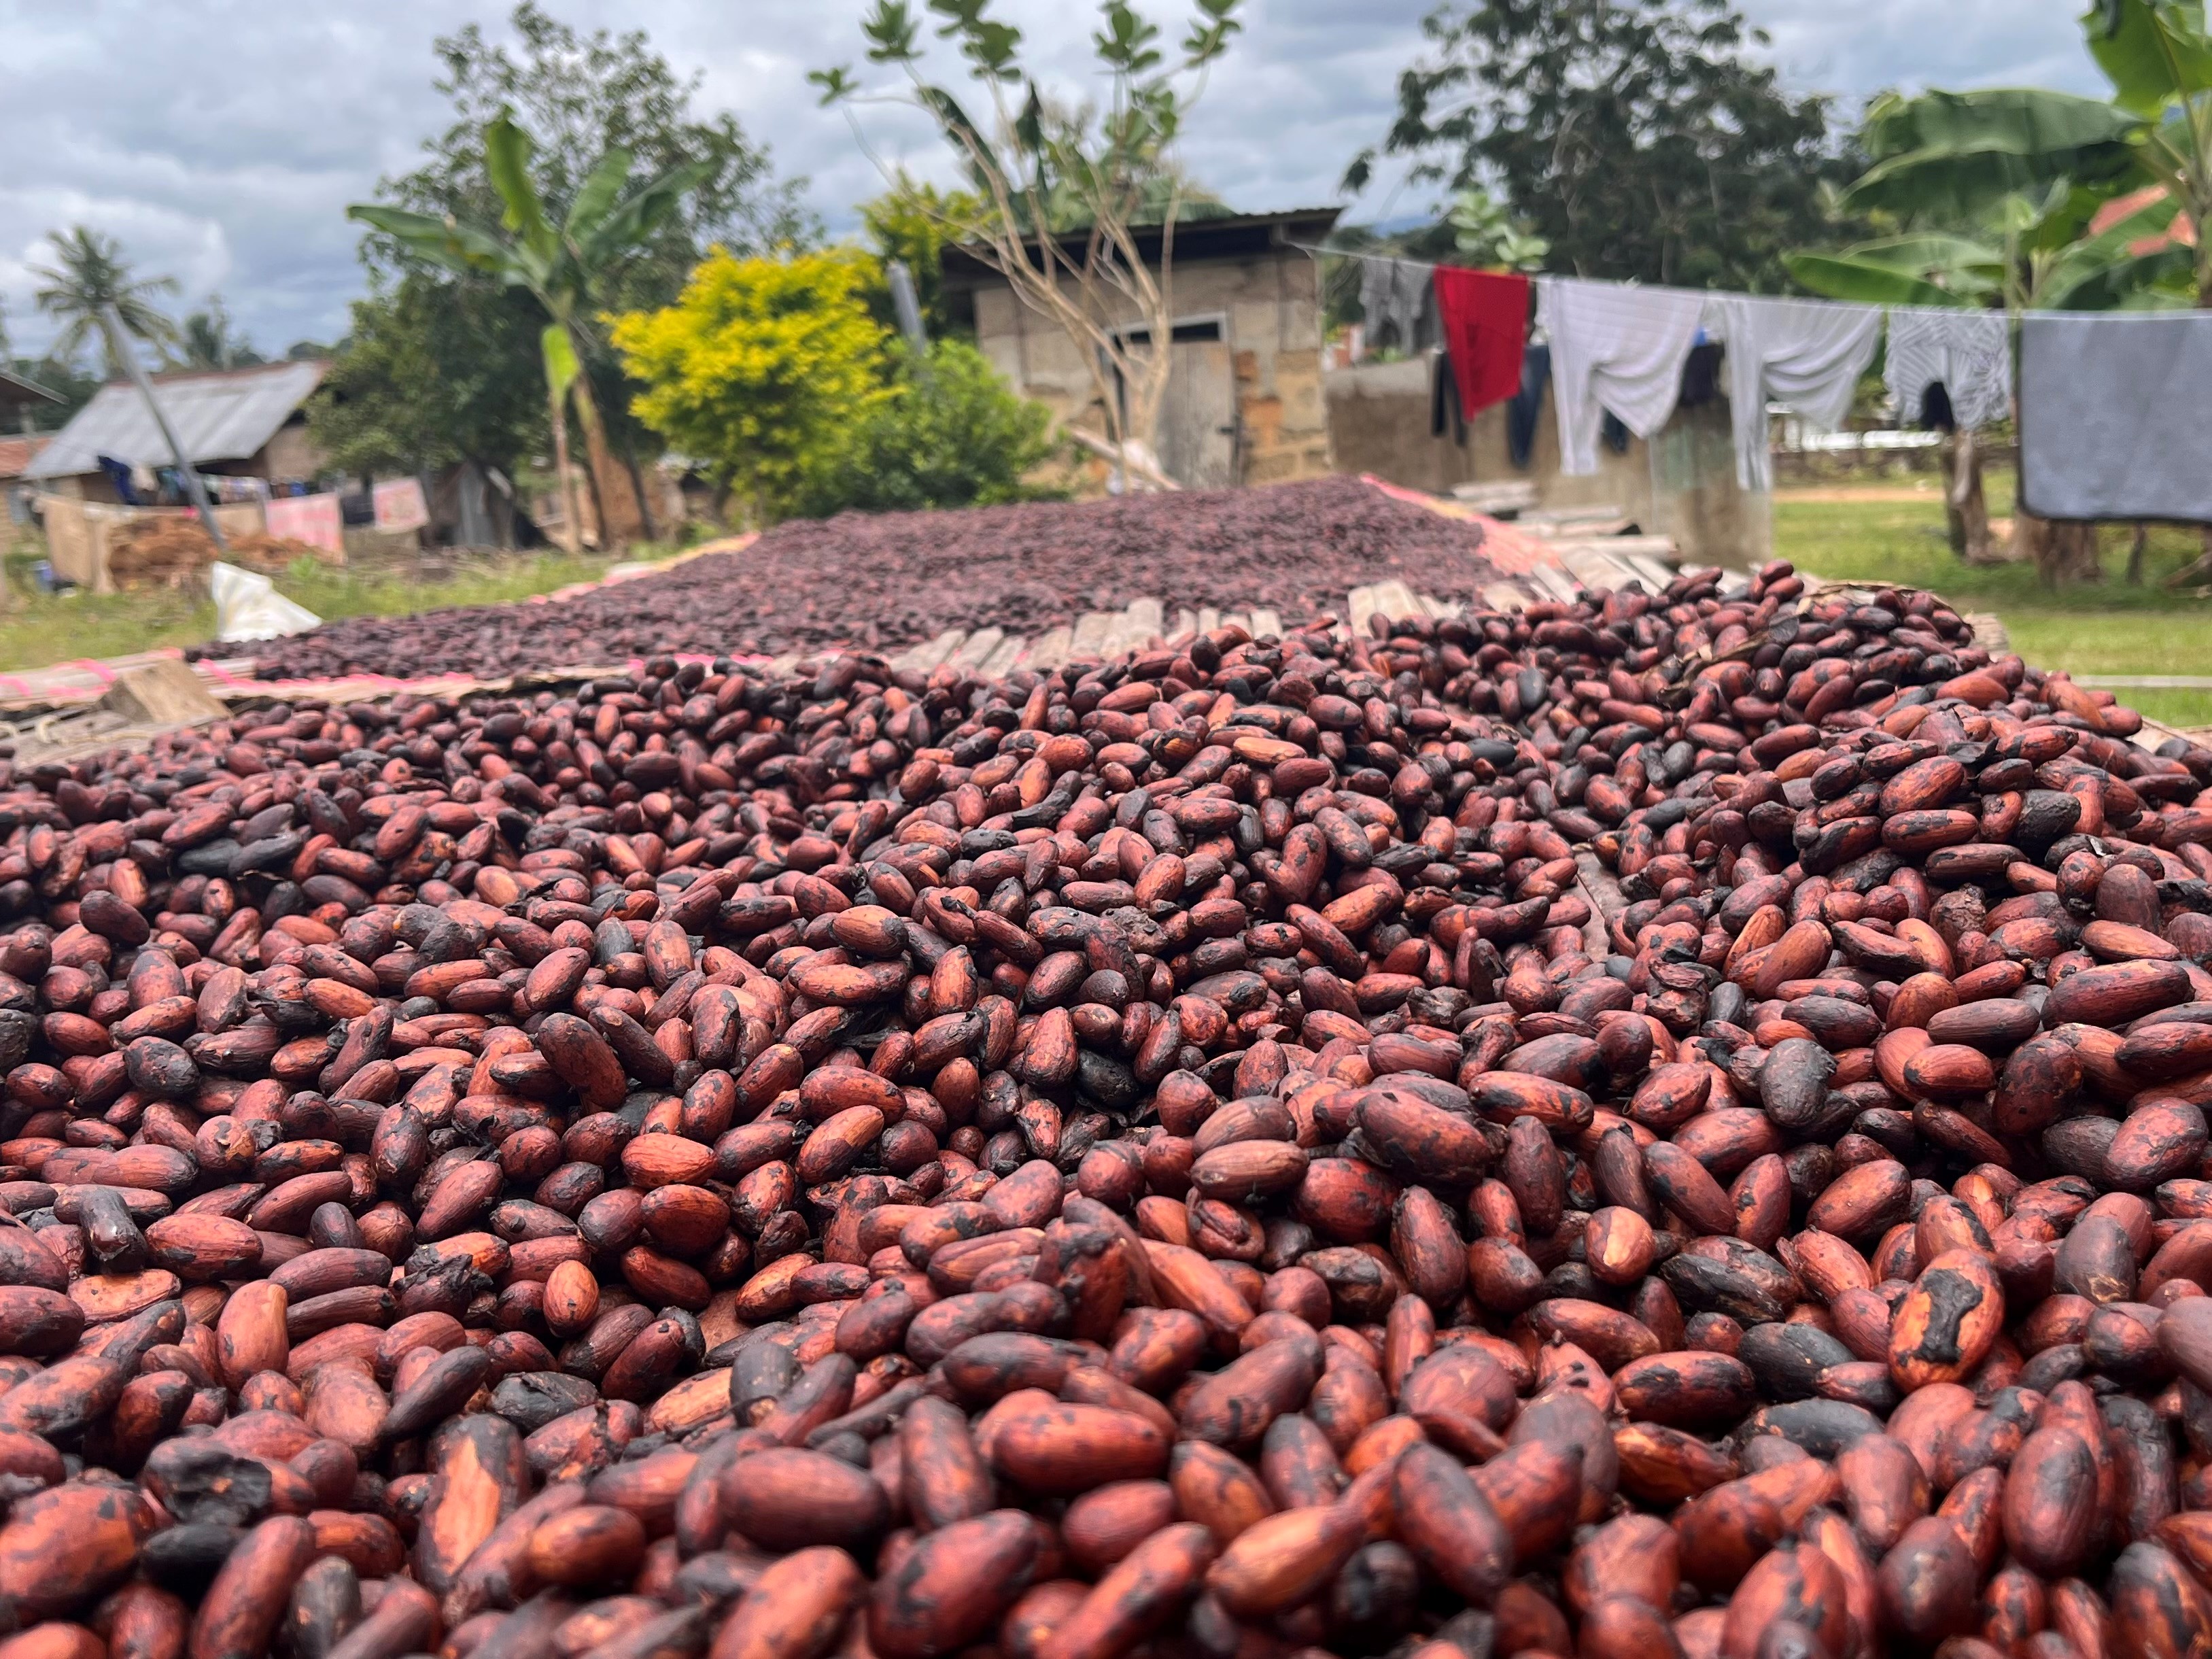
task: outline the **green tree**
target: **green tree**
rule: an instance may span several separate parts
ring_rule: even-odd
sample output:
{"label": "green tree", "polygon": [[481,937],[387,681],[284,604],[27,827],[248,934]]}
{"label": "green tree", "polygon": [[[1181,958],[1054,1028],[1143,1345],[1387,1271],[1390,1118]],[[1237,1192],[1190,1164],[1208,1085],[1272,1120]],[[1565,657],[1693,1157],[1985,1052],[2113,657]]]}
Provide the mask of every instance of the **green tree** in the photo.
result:
{"label": "green tree", "polygon": [[889,333],[870,312],[869,295],[882,279],[875,261],[860,251],[843,247],[780,258],[740,258],[718,250],[701,263],[674,306],[614,319],[611,336],[629,375],[643,386],[634,411],[675,447],[709,466],[720,486],[740,494],[761,521],[785,516],[799,503],[812,471],[841,451],[849,434],[874,405],[894,395],[884,383]]}
{"label": "green tree", "polygon": [[[1174,234],[1188,181],[1175,161],[1175,144],[1209,70],[1242,27],[1234,15],[1239,0],[1199,0],[1186,35],[1171,58],[1156,26],[1123,0],[1103,0],[1091,47],[1107,93],[1101,106],[1051,100],[1021,64],[1022,31],[987,15],[989,0],[927,0],[927,9],[945,20],[936,33],[953,42],[988,100],[988,131],[922,69],[921,20],[906,0],[879,0],[861,27],[869,61],[903,76],[903,89],[872,97],[921,111],[951,147],[981,204],[970,247],[1006,280],[1019,301],[1053,320],[1068,337],[1090,374],[1107,443],[1127,472],[1160,480],[1149,455],[1169,376],[1171,324]],[[846,67],[812,73],[827,105],[867,96]],[[1166,228],[1150,260],[1134,233],[1146,224]],[[1082,243],[1069,252],[1056,235],[1038,231],[1065,224]]]}
{"label": "green tree", "polygon": [[1447,219],[1454,232],[1454,252],[1477,266],[1522,271],[1540,270],[1550,250],[1547,240],[1533,234],[1483,188],[1472,187],[1458,192]]}
{"label": "green tree", "polygon": [[933,339],[942,338],[952,326],[943,292],[943,249],[971,235],[982,203],[972,191],[939,189],[936,185],[915,179],[902,167],[894,171],[890,189],[859,205],[863,228],[882,261],[902,260],[912,275],[926,328]]}
{"label": "green tree", "polygon": [[647,178],[693,168],[696,182],[679,204],[603,272],[608,307],[623,311],[668,304],[709,246],[720,245],[742,253],[811,242],[820,232],[803,204],[804,179],[777,179],[768,148],[753,141],[733,115],[696,111],[700,76],[680,77],[641,32],[582,33],[550,16],[535,0],[523,0],[511,12],[512,48],[472,23],[433,44],[443,70],[434,86],[453,105],[452,122],[426,143],[427,159],[416,171],[384,181],[378,196],[392,205],[483,223],[500,217],[507,204],[486,165],[483,131],[505,111],[532,139],[532,171],[540,197],[557,210],[574,200],[609,151],[624,149]]}
{"label": "green tree", "polygon": [[[507,207],[487,164],[483,130],[504,109],[531,137],[532,178],[548,220],[562,220],[603,158],[617,149],[629,151],[641,174],[655,178],[687,167],[700,169],[694,186],[643,238],[608,258],[597,272],[592,307],[580,328],[580,362],[605,438],[635,480],[646,431],[628,410],[634,392],[592,321],[599,309],[648,308],[672,301],[708,246],[719,244],[742,252],[817,238],[819,228],[799,201],[803,180],[777,179],[768,154],[731,115],[698,109],[699,77],[680,77],[641,32],[580,33],[526,0],[514,8],[504,40],[473,24],[436,40],[437,88],[451,103],[450,122],[425,142],[422,165],[379,184],[379,204],[469,225],[493,226]],[[457,355],[441,354],[441,372],[468,389],[451,406],[474,409],[480,397],[503,387],[517,400],[494,429],[536,431],[530,453],[543,455],[550,442],[538,330],[532,331],[520,376],[487,356],[515,349],[503,330],[448,343]],[[380,233],[364,236],[361,255],[374,282],[388,289],[404,275],[432,281],[463,316],[495,313],[502,279],[422,254]],[[474,419],[447,435],[447,449],[471,453],[486,423]],[[397,409],[382,423],[404,428],[415,416]],[[591,487],[603,498],[602,467],[593,465]]]}
{"label": "green tree", "polygon": [[61,324],[61,331],[50,349],[52,358],[73,361],[88,339],[100,339],[110,375],[122,374],[124,342],[115,337],[106,319],[106,307],[112,307],[125,333],[165,349],[178,342],[176,323],[155,303],[155,295],[176,292],[178,285],[173,276],[137,277],[133,273],[118,241],[81,225],[52,235],[56,258],[52,264],[32,267],[31,274],[43,283],[33,294],[38,307]]}
{"label": "green tree", "polygon": [[180,336],[181,356],[185,364],[192,368],[222,369],[257,365],[265,361],[242,332],[235,329],[219,294],[211,294],[204,308],[188,314],[183,321]]}
{"label": "green tree", "polygon": [[1045,406],[1013,393],[975,347],[957,339],[936,339],[922,361],[901,349],[889,395],[869,404],[852,427],[847,442],[811,463],[796,501],[805,516],[824,516],[843,510],[876,512],[1002,504],[1018,501],[1056,498],[1065,492],[1029,484],[1026,476],[1060,452]]}
{"label": "green tree", "polygon": [[620,146],[607,150],[580,185],[556,227],[532,174],[532,141],[504,111],[484,131],[485,164],[505,206],[497,228],[377,204],[355,204],[349,215],[393,240],[416,258],[459,273],[484,275],[530,293],[548,318],[540,337],[549,415],[573,548],[580,545],[580,516],[568,461],[565,406],[572,395],[590,447],[595,487],[603,471],[606,443],[590,380],[581,373],[593,316],[610,299],[611,270],[649,238],[705,174],[705,162],[687,163],[631,191],[632,155]]}
{"label": "green tree", "polygon": [[[1771,292],[1787,284],[1780,255],[1826,233],[1819,187],[1856,172],[1830,135],[1826,100],[1784,94],[1772,70],[1751,62],[1746,49],[1766,42],[1726,0],[1482,0],[1474,5],[1441,4],[1423,23],[1428,50],[1400,77],[1398,112],[1380,149],[1387,155],[1413,158],[1410,178],[1457,191],[1494,186],[1533,234],[1548,242],[1553,264],[1583,276]],[[1370,182],[1378,155],[1372,148],[1354,159],[1344,183],[1356,191]]]}
{"label": "green tree", "polygon": [[544,389],[538,356],[543,318],[528,294],[480,282],[439,281],[425,273],[411,272],[379,285],[351,307],[349,331],[310,408],[310,435],[337,467],[355,474],[422,472],[468,460],[512,477],[546,440]]}

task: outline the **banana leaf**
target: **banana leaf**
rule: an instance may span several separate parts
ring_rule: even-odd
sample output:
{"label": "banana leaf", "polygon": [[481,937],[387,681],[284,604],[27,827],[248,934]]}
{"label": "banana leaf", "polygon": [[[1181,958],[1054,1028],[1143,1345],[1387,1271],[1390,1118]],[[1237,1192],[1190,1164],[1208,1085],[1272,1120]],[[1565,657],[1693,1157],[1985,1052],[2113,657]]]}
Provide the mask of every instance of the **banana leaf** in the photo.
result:
{"label": "banana leaf", "polygon": [[2033,88],[1965,93],[1931,92],[1915,98],[1881,100],[1868,118],[1865,137],[1870,151],[1881,158],[1844,195],[1844,205],[1856,210],[1879,209],[1906,216],[1977,219],[2008,194],[2040,194],[2062,179],[2093,185],[2118,181],[2141,171],[2136,145],[2143,126],[2139,117],[2106,102]]}
{"label": "banana leaf", "polygon": [[2155,116],[2171,104],[2212,91],[2212,38],[2208,38],[2203,0],[2102,0],[2082,18],[2093,55],[2112,83],[2119,104],[2142,115]]}

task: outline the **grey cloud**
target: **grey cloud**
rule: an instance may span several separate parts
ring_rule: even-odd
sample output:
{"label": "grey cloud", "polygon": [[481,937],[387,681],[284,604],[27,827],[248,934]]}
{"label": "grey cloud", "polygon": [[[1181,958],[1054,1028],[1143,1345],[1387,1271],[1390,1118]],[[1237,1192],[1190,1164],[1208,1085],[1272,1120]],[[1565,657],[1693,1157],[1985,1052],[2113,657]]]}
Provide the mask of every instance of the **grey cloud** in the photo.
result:
{"label": "grey cloud", "polygon": [[[497,31],[505,0],[381,0],[371,9],[280,0],[0,0],[0,37],[9,43],[0,143],[0,297],[16,341],[35,346],[49,332],[29,298],[48,231],[80,221],[121,239],[140,270],[176,275],[184,309],[216,288],[264,349],[339,333],[362,283],[344,207],[410,163],[447,112],[433,86],[432,38],[473,20]],[[1397,75],[1418,52],[1427,0],[1246,0],[1246,30],[1217,70],[1185,137],[1192,174],[1240,207],[1255,210],[1332,203],[1345,161],[1388,127]],[[680,71],[701,73],[704,103],[733,110],[786,173],[808,176],[811,204],[835,231],[854,225],[854,204],[880,189],[880,176],[838,113],[817,108],[807,70],[860,58],[860,0],[550,0],[555,12],[580,27],[643,28]],[[1742,0],[1789,84],[1857,100],[1887,85],[2039,83],[2094,93],[2099,79],[2079,44],[2076,0],[1951,0],[1931,28],[1923,0]],[[999,0],[999,10],[1024,26],[1050,80],[1073,94],[1092,88],[1086,43],[1096,11],[1073,0]],[[877,107],[863,121],[878,158],[942,179],[952,173],[944,147],[917,116]],[[1355,206],[1359,217],[1419,204],[1386,178]],[[1146,0],[1171,40],[1182,32],[1184,5]]]}

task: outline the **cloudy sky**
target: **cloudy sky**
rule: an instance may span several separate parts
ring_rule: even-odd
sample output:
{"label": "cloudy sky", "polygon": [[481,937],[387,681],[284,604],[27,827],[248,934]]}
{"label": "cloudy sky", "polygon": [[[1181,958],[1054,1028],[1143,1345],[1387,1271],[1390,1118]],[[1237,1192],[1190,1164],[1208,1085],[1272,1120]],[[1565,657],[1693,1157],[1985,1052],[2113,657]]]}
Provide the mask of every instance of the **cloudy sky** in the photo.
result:
{"label": "cloudy sky", "polygon": [[[380,175],[404,169],[447,116],[433,88],[432,39],[471,20],[498,30],[507,0],[382,0],[368,9],[275,0],[0,0],[0,301],[16,352],[40,349],[51,331],[30,300],[49,230],[81,222],[120,240],[141,271],[173,273],[181,284],[180,313],[215,290],[264,350],[343,332],[346,303],[362,287],[345,204],[366,198]],[[1330,203],[1346,160],[1388,125],[1395,76],[1420,50],[1419,23],[1433,0],[1244,0],[1247,31],[1217,73],[1186,139],[1190,170],[1235,205],[1249,210]],[[853,204],[879,186],[841,116],[816,108],[805,70],[859,58],[857,25],[866,0],[550,0],[549,9],[580,27],[643,28],[679,71],[702,75],[702,104],[733,110],[786,173],[806,175],[814,207],[834,229],[851,225]],[[1741,0],[1790,86],[1856,100],[1887,86],[2040,84],[2094,93],[2099,80],[2079,42],[2077,0]],[[1064,87],[1079,91],[1091,8],[1062,0],[999,0],[997,13],[1024,26]],[[881,154],[933,167],[938,152],[917,127],[878,119],[870,132]],[[1384,183],[1358,204],[1362,216],[1420,205]],[[1139,0],[1179,37],[1181,0]]]}

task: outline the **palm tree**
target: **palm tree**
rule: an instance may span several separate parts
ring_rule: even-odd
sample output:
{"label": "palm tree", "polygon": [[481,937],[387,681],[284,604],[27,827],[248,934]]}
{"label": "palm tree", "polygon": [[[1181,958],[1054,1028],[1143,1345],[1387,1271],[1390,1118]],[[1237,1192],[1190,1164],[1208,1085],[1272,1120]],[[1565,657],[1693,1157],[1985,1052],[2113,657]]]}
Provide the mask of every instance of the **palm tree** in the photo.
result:
{"label": "palm tree", "polygon": [[54,265],[33,267],[32,274],[45,283],[33,295],[39,307],[64,325],[49,354],[58,362],[72,360],[88,337],[99,337],[110,374],[123,373],[125,343],[109,329],[103,310],[112,305],[126,333],[165,348],[179,339],[176,324],[153,302],[153,295],[178,290],[173,276],[135,278],[117,240],[80,225],[52,236],[57,256]]}
{"label": "palm tree", "polygon": [[234,328],[220,294],[210,294],[204,309],[187,314],[182,327],[182,355],[186,363],[192,368],[219,369],[255,366],[264,361],[241,333]]}
{"label": "palm tree", "polygon": [[627,148],[611,147],[593,167],[556,228],[530,171],[534,146],[504,109],[484,131],[487,173],[506,208],[500,228],[374,204],[354,204],[348,216],[394,238],[411,254],[458,273],[485,275],[532,293],[550,319],[540,337],[553,441],[572,544],[580,547],[579,505],[569,471],[565,409],[571,394],[590,449],[595,495],[607,453],[600,417],[582,366],[594,341],[589,329],[603,283],[713,170],[713,163],[696,162],[672,169],[626,195],[634,159]]}

